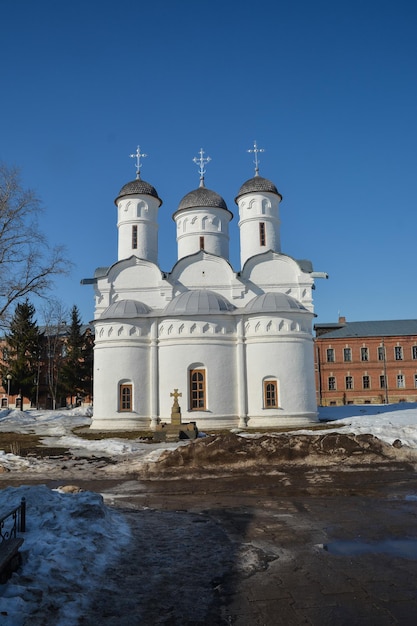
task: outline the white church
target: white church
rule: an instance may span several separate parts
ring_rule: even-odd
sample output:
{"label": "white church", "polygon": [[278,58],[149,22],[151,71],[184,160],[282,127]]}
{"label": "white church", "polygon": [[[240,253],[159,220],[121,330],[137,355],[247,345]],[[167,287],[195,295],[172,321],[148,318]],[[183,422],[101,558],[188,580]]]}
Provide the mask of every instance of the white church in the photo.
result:
{"label": "white church", "polygon": [[118,259],[113,265],[96,269],[94,277],[81,282],[95,285],[94,403],[92,428],[101,430],[148,429],[170,420],[174,389],[178,391],[183,423],[195,421],[199,430],[214,429],[273,427],[311,423],[317,416],[312,329],[314,278],[327,275],[314,272],[310,262],[297,260],[281,252],[279,211],[282,198],[274,183],[260,176],[257,142],[253,147],[255,175],[242,184],[235,199],[238,208],[240,241],[240,268],[234,269],[229,260],[229,223],[234,216],[222,197],[205,186],[205,166],[209,160],[202,149],[194,160],[199,167],[200,185],[182,198],[172,217],[175,222],[178,258],[170,272],[164,271],[158,266],[158,211],[162,203],[155,188],[141,178],[142,154],[138,146],[136,155],[136,179],[124,185],[117,196]]}

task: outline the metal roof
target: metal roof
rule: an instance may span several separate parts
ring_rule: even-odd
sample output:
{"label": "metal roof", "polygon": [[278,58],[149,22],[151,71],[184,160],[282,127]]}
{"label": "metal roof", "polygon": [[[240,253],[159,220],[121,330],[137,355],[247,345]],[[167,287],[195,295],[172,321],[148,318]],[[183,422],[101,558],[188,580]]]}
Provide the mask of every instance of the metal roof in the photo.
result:
{"label": "metal roof", "polygon": [[[399,336],[404,336],[417,335],[417,318],[410,320],[393,320],[371,321],[347,322],[339,329],[328,332],[324,332],[319,336],[328,339],[332,339],[354,337],[376,337]],[[317,324],[314,328],[321,329],[332,326],[335,324]]]}

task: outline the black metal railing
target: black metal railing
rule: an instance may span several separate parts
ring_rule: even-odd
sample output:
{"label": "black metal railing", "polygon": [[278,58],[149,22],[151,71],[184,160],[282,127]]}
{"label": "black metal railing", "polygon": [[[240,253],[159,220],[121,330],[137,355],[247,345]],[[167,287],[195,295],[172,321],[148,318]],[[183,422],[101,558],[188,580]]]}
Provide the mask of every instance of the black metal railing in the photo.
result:
{"label": "black metal railing", "polygon": [[25,532],[26,528],[26,503],[25,498],[22,498],[21,503],[14,509],[7,514],[0,518],[0,544],[12,538],[16,538],[17,532]]}

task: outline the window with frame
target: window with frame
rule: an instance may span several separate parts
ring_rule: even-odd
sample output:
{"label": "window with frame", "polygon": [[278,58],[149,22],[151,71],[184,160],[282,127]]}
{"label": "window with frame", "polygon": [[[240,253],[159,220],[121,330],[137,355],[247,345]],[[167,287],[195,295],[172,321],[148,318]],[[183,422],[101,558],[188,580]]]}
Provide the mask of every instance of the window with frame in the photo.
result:
{"label": "window with frame", "polygon": [[190,370],[190,410],[206,410],[206,373],[204,369],[196,369],[194,370]]}
{"label": "window with frame", "polygon": [[361,347],[361,361],[368,361],[369,359],[369,352],[367,347]]}
{"label": "window with frame", "polygon": [[264,408],[278,408],[278,389],[276,380],[266,380],[263,382],[264,400]]}
{"label": "window with frame", "polygon": [[352,359],[352,355],[351,348],[349,347],[345,347],[343,351],[343,357],[345,362],[350,362]]}
{"label": "window with frame", "polygon": [[395,354],[395,360],[403,360],[403,350],[402,346],[395,346],[394,350]]}
{"label": "window with frame", "polygon": [[132,384],[120,384],[120,411],[132,411]]}
{"label": "window with frame", "polygon": [[415,360],[417,359],[417,345],[413,345],[415,346],[412,346],[412,359]]}
{"label": "window with frame", "polygon": [[385,389],[386,387],[386,376],[384,375],[380,375],[380,387],[381,389]]}
{"label": "window with frame", "polygon": [[204,240],[204,236],[200,236],[199,240],[199,244],[200,250],[204,250],[204,246],[205,244]]}
{"label": "window with frame", "polygon": [[333,348],[329,348],[326,350],[326,354],[327,362],[334,362],[335,360],[335,353]]}
{"label": "window with frame", "polygon": [[330,376],[328,379],[328,390],[336,390],[336,380],[334,376]]}
{"label": "window with frame", "polygon": [[379,345],[377,354],[378,356],[378,360],[380,361],[384,361],[385,359],[385,348],[384,346],[380,346]]}
{"label": "window with frame", "polygon": [[265,224],[264,222],[260,222],[259,225],[259,230],[260,246],[265,246],[266,244],[266,237]]}
{"label": "window with frame", "polygon": [[137,225],[133,225],[132,228],[132,249],[137,249],[138,245],[138,229]]}
{"label": "window with frame", "polygon": [[349,375],[345,377],[345,386],[346,390],[350,390],[353,389],[353,377]]}
{"label": "window with frame", "polygon": [[397,388],[405,388],[405,378],[403,374],[398,374],[397,377]]}
{"label": "window with frame", "polygon": [[363,389],[369,389],[370,387],[370,379],[369,375],[364,375],[362,378],[363,385]]}
{"label": "window with frame", "polygon": [[414,387],[417,388],[417,374],[414,374]]}

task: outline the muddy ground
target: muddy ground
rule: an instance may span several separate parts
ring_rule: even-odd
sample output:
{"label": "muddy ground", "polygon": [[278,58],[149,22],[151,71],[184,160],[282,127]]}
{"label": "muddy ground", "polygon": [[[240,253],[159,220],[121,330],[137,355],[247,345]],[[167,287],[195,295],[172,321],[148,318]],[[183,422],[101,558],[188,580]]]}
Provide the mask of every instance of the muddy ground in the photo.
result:
{"label": "muddy ground", "polygon": [[176,626],[233,624],[237,626],[348,625],[416,624],[417,616],[417,479],[413,459],[399,445],[392,447],[370,437],[296,439],[242,440],[234,437],[212,439],[162,455],[158,463],[138,467],[132,460],[116,465],[92,463],[89,476],[87,459],[77,465],[55,463],[55,471],[31,481],[8,473],[1,476],[1,485],[43,483],[53,487],[70,483],[102,493],[106,503],[124,512],[134,532],[132,543],[124,550],[117,566],[108,571],[81,622],[83,626],[149,626],[162,624]]}

